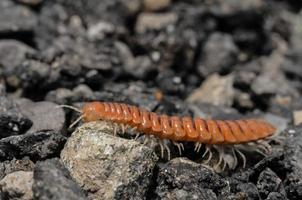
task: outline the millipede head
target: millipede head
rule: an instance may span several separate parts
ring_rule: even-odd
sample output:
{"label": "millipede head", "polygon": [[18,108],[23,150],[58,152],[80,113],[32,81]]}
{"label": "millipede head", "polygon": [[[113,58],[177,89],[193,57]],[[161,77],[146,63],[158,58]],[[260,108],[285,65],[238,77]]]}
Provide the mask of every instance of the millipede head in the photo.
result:
{"label": "millipede head", "polygon": [[82,106],[83,119],[85,122],[94,121],[100,120],[104,113],[104,107],[103,103],[99,102],[92,102],[88,103],[85,103],[83,107]]}

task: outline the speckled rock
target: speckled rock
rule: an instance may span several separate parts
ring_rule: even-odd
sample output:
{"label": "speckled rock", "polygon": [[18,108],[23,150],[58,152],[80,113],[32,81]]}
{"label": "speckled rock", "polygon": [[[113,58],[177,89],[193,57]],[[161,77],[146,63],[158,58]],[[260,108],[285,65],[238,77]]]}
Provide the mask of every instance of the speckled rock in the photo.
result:
{"label": "speckled rock", "polygon": [[21,109],[21,113],[29,117],[29,118],[33,123],[32,127],[27,131],[27,133],[32,132],[37,132],[43,130],[47,130],[62,131],[65,121],[65,114],[62,108],[59,108],[58,105],[51,102],[44,101],[42,102],[33,102],[29,100],[25,99],[21,99],[23,100],[18,101],[19,106]]}
{"label": "speckled rock", "polygon": [[227,197],[230,193],[230,189],[227,181],[219,176],[213,171],[207,168],[202,165],[183,158],[175,158],[164,165],[160,167],[157,181],[158,185],[156,189],[156,193],[160,199],[192,199],[209,200],[223,198]]}
{"label": "speckled rock", "polygon": [[272,194],[269,193],[275,192],[280,194],[283,198],[284,200],[286,197],[285,190],[281,180],[271,169],[268,168],[261,172],[261,173],[259,176],[257,183],[257,187],[260,192],[260,195],[262,199],[269,198],[267,197]]}
{"label": "speckled rock", "polygon": [[10,160],[17,157],[23,157],[27,156],[31,158],[31,160],[45,159],[59,154],[66,140],[65,136],[63,136],[60,132],[56,131],[48,130],[44,130],[39,132],[27,133],[22,135],[14,136],[7,137],[0,140],[0,160]]}
{"label": "speckled rock", "polygon": [[302,145],[302,139],[301,135],[302,131],[302,125],[300,125],[293,128],[288,128],[285,134],[286,134],[288,138],[285,145],[284,150],[285,154],[284,156],[286,169],[283,171],[287,171],[286,177],[283,181],[283,182],[287,195],[288,198],[297,200],[302,198],[302,152],[302,148],[301,143]]}
{"label": "speckled rock", "polygon": [[16,171],[33,171],[34,165],[34,163],[27,157],[25,157],[21,159],[14,159],[1,162],[0,163],[0,179],[1,179],[5,176]]}
{"label": "speckled rock", "polygon": [[128,140],[112,136],[113,127],[104,122],[95,122],[87,123],[78,128],[69,139],[64,148],[61,154],[61,159],[66,168],[70,171],[71,175],[82,188],[87,192],[90,199],[144,199],[151,181],[153,169],[158,158],[154,152],[149,148],[135,141]]}
{"label": "speckled rock", "polygon": [[32,188],[33,182],[33,172],[29,171],[16,171],[5,176],[0,182],[0,187],[1,197],[5,199],[32,200],[33,198]]}
{"label": "speckled rock", "polygon": [[46,200],[58,200],[56,199],[65,200],[85,200],[87,199],[85,195],[81,189],[72,179],[67,169],[60,163],[59,159],[52,159],[37,163],[34,170],[34,174],[33,195],[35,199]]}

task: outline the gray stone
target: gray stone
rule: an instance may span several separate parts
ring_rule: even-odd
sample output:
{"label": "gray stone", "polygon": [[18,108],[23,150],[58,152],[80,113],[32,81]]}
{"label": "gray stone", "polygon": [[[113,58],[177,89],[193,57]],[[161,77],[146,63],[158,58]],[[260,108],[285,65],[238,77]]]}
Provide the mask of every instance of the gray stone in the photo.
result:
{"label": "gray stone", "polygon": [[82,188],[87,192],[90,199],[144,199],[152,177],[153,169],[158,158],[154,152],[149,148],[135,141],[128,140],[112,136],[114,127],[110,124],[103,121],[85,123],[76,130],[68,140],[61,154],[61,159],[66,168],[70,171],[71,175]]}
{"label": "gray stone", "polygon": [[16,171],[5,176],[0,182],[0,187],[1,195],[4,199],[21,200],[32,200],[33,198],[32,188],[33,182],[33,172],[27,171]]}
{"label": "gray stone", "polygon": [[230,71],[237,61],[237,59],[239,51],[230,35],[221,33],[213,33],[208,39],[206,42],[201,54],[200,58],[201,58],[198,63],[198,70],[201,76],[207,76],[212,73],[217,72],[221,73],[221,72],[225,73]]}
{"label": "gray stone", "polygon": [[51,102],[44,101],[40,102],[33,102],[29,100],[25,99],[21,99],[18,103],[21,109],[21,113],[25,114],[24,115],[29,117],[29,118],[33,123],[32,127],[27,131],[27,133],[31,132],[36,132],[44,130],[47,130],[62,131],[65,121],[65,114],[62,108],[59,108],[58,105]]}
{"label": "gray stone", "polygon": [[34,171],[34,175],[33,194],[35,199],[46,200],[58,200],[56,199],[65,200],[85,200],[87,199],[85,195],[81,189],[72,179],[67,169],[60,163],[59,159],[52,159],[41,162],[38,162],[35,167]]}
{"label": "gray stone", "polygon": [[1,0],[0,5],[0,33],[10,33],[23,32],[21,33],[28,32],[33,32],[34,27],[37,25],[37,18],[35,14],[28,8],[27,7],[16,4],[13,3],[13,1],[5,0]]}

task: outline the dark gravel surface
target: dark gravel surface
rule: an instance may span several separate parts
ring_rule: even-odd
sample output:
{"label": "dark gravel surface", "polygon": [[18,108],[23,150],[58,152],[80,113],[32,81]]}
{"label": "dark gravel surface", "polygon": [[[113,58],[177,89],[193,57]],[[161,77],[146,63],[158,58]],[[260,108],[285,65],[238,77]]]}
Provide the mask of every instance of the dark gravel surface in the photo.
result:
{"label": "dark gravel surface", "polygon": [[[35,0],[0,0],[0,199],[145,199],[149,200],[162,199],[237,199],[302,200],[302,24],[302,2],[298,0],[213,0],[209,1],[193,0]],[[282,138],[278,141],[271,141],[272,153],[266,157],[251,153],[246,153],[247,165],[244,169],[240,166],[233,170],[218,173],[202,164],[201,155],[193,151],[194,146],[186,142],[184,154],[180,156],[175,146],[168,144],[171,149],[172,160],[156,158],[157,149],[146,147],[135,142],[105,135],[95,138],[96,125],[88,125],[81,129],[81,134],[71,134],[74,130],[67,127],[79,116],[75,112],[57,107],[63,104],[79,107],[85,102],[94,100],[123,102],[136,105],[151,111],[172,115],[224,119],[233,119],[253,117],[263,118],[273,124]],[[95,144],[102,137],[103,144]],[[104,168],[97,170],[105,164]]]}

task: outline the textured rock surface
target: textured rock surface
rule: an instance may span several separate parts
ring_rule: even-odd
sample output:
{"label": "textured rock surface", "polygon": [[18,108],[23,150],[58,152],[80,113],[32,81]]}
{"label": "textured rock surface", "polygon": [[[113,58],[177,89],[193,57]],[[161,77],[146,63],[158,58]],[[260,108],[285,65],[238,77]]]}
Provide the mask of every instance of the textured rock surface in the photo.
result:
{"label": "textured rock surface", "polygon": [[35,199],[42,199],[44,200],[49,199],[53,200],[57,199],[68,200],[83,200],[87,199],[85,195],[81,189],[72,179],[67,169],[60,163],[59,159],[52,159],[37,163],[34,170],[34,175],[33,194]]}
{"label": "textured rock surface", "polygon": [[32,188],[33,182],[33,172],[27,171],[16,171],[5,176],[0,182],[0,187],[1,197],[4,199],[13,199],[28,200],[32,200],[33,198]]}
{"label": "textured rock surface", "polygon": [[89,198],[94,199],[144,199],[151,181],[153,169],[158,158],[153,151],[137,142],[120,138],[107,134],[108,132],[112,134],[113,128],[107,126],[108,124],[99,122],[93,123],[94,122],[85,124],[77,129],[68,140],[61,154],[61,159],[67,169],[70,171],[71,175],[76,181],[88,194]]}
{"label": "textured rock surface", "polygon": [[167,163],[160,168],[157,183],[158,181],[158,185],[156,189],[156,194],[162,199],[200,199],[204,200],[208,199],[213,200],[211,199],[223,198],[223,196],[230,193],[230,189],[227,181],[222,178],[210,169],[206,168],[200,164],[195,163],[187,159],[181,158],[176,158]]}
{"label": "textured rock surface", "polygon": [[0,179],[1,179],[8,174],[12,173],[16,171],[33,171],[34,165],[34,163],[27,157],[25,157],[19,160],[15,159],[7,161],[4,161],[0,163]]}
{"label": "textured rock surface", "polygon": [[0,160],[9,160],[13,158],[17,158],[27,156],[34,160],[40,159],[44,159],[53,156],[58,155],[64,144],[66,139],[60,132],[48,130],[38,131],[40,132],[29,133],[17,136],[11,136],[0,140]]}

